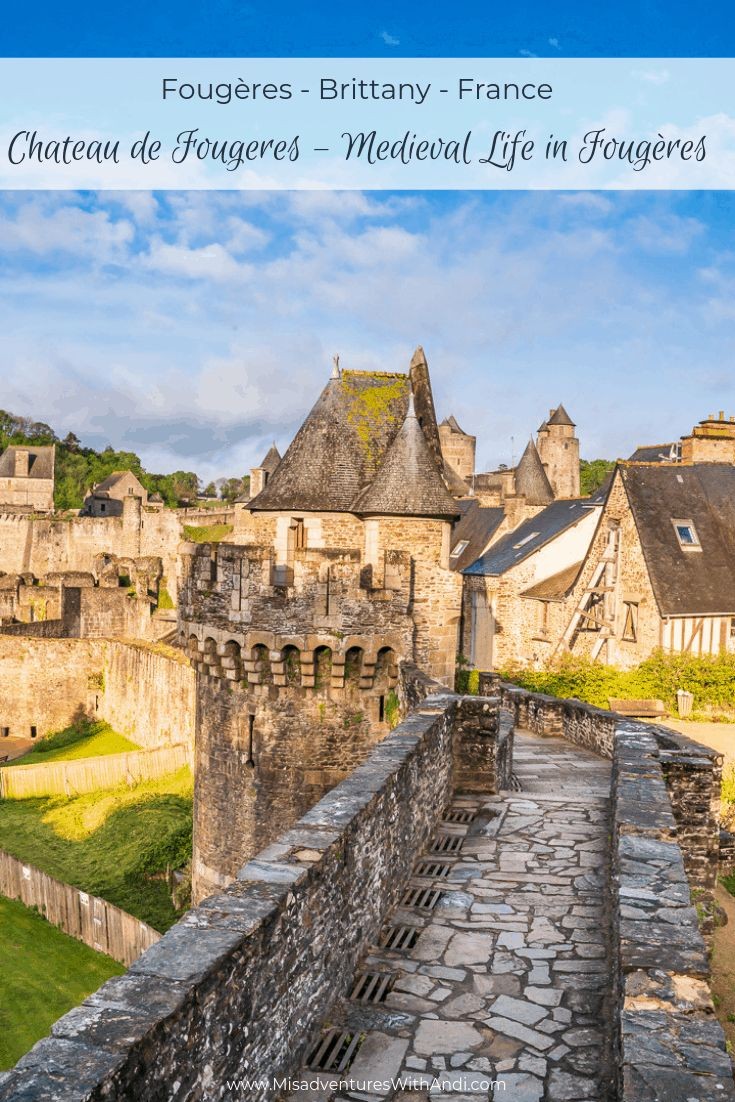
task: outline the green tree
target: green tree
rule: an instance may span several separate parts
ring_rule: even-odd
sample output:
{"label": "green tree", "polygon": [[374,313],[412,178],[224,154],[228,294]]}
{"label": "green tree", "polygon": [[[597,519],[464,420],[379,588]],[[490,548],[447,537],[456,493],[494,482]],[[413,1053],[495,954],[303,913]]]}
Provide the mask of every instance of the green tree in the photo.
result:
{"label": "green tree", "polygon": [[604,483],[609,474],[614,470],[615,462],[610,460],[600,459],[590,460],[580,460],[580,483],[582,496],[589,496],[597,491]]}

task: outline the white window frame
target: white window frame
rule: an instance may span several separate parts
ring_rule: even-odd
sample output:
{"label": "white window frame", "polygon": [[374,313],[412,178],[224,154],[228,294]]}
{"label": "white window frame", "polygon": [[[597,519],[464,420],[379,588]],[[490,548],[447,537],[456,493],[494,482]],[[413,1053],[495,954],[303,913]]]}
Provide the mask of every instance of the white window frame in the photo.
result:
{"label": "white window frame", "polygon": [[469,545],[469,540],[461,540],[456,543],[450,554],[450,558],[456,558],[463,554],[466,549]]}
{"label": "white window frame", "polygon": [[[701,551],[702,549],[700,540],[694,524],[691,519],[677,518],[672,518],[672,525],[680,547],[683,551]],[[682,539],[679,529],[689,529],[693,538],[692,542],[688,542]]]}

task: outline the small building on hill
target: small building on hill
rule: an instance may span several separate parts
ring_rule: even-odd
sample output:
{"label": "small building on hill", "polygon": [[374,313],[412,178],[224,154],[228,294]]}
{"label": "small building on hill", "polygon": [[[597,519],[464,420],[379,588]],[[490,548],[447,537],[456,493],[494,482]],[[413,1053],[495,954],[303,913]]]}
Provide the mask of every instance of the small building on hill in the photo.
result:
{"label": "small building on hill", "polygon": [[148,493],[139,480],[130,470],[113,472],[93,487],[85,499],[79,515],[85,516],[104,517],[122,517],[124,501],[129,498],[138,498],[145,507],[149,502]]}
{"label": "small building on hill", "polygon": [[0,508],[9,507],[13,510],[32,512],[52,512],[54,507],[54,486],[55,446],[10,445],[0,457]]}

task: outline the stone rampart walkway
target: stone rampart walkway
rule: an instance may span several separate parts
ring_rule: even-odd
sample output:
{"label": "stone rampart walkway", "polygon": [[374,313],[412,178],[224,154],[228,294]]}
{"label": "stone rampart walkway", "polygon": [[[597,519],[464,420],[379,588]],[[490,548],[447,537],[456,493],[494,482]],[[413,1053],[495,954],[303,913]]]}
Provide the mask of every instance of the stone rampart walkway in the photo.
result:
{"label": "stone rampart walkway", "polygon": [[[363,961],[352,997],[343,1001],[310,1058],[304,1078],[343,1079],[343,1086],[295,1092],[293,1097],[321,1102],[331,1099],[463,1099],[493,1098],[516,1102],[601,1102],[610,1094],[609,1043],[604,1031],[610,979],[603,887],[606,877],[610,764],[565,742],[517,732],[514,759],[521,790],[485,798],[457,795],[424,861],[419,863],[402,904],[383,931],[381,948]],[[504,1080],[505,1087],[491,1088],[492,1080]]]}

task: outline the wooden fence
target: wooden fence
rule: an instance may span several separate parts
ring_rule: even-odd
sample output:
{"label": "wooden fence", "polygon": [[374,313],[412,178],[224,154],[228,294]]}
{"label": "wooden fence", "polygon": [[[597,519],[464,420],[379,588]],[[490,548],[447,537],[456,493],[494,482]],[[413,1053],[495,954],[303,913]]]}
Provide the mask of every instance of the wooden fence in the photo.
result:
{"label": "wooden fence", "polygon": [[0,797],[18,799],[54,795],[73,796],[126,783],[131,787],[145,780],[153,779],[175,771],[190,763],[189,750],[184,744],[159,748],[42,764],[0,768]]}
{"label": "wooden fence", "polygon": [[160,939],[161,935],[145,923],[110,903],[62,882],[0,850],[0,893],[7,897],[20,900],[29,907],[36,907],[47,920],[78,940],[128,966]]}

